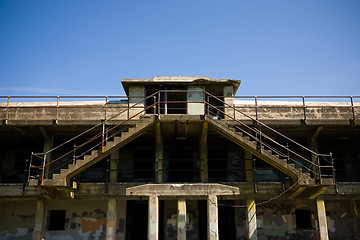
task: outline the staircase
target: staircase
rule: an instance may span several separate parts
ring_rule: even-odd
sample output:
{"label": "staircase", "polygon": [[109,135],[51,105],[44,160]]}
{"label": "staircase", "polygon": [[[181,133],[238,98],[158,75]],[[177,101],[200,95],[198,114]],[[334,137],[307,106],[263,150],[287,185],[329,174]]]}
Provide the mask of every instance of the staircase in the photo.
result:
{"label": "staircase", "polygon": [[277,154],[271,150],[266,148],[264,145],[259,148],[259,146],[257,142],[249,136],[240,132],[236,132],[236,129],[221,122],[226,120],[221,120],[215,119],[210,116],[206,116],[205,118],[211,125],[215,127],[218,132],[254,155],[276,168],[290,177],[293,183],[297,182],[300,185],[311,185],[315,184],[315,179],[311,177],[309,172],[303,172],[301,168],[297,168],[294,163],[288,163],[286,159],[282,158],[279,154]]}
{"label": "staircase", "polygon": [[141,117],[136,124],[129,128],[127,132],[121,132],[121,135],[113,137],[113,140],[108,140],[102,150],[92,150],[89,155],[84,155],[82,159],[78,159],[75,163],[68,164],[66,168],[61,169],[59,174],[53,174],[52,179],[43,179],[42,185],[45,187],[55,187],[59,186],[66,187],[70,187],[70,179],[78,174],[82,171],[98,162],[128,143],[145,133],[145,130],[152,125],[155,121],[155,115],[150,115],[152,116]]}

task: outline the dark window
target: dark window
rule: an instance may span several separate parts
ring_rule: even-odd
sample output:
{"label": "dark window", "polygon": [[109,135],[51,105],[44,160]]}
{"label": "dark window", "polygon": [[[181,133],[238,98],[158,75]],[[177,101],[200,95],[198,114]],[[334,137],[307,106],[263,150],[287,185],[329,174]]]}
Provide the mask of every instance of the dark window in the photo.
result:
{"label": "dark window", "polygon": [[311,214],[310,210],[302,209],[297,209],[296,211],[295,209],[296,221],[296,227],[300,229],[310,229],[312,228],[311,219]]}
{"label": "dark window", "polygon": [[48,230],[65,230],[65,226],[66,210],[51,210],[50,213],[49,221],[49,225]]}

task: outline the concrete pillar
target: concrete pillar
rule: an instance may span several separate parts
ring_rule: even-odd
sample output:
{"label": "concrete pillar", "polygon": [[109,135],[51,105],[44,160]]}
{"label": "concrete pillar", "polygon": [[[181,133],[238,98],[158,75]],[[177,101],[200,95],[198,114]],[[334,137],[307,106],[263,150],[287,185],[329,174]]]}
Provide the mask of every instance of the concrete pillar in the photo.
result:
{"label": "concrete pillar", "polygon": [[200,154],[200,174],[201,182],[208,182],[208,153],[207,138],[208,128],[208,124],[209,123],[205,122],[203,124],[202,130],[200,134],[199,144]]}
{"label": "concrete pillar", "polygon": [[156,144],[155,151],[155,179],[157,183],[162,183],[164,180],[164,162],[163,157],[164,159],[163,152],[163,140],[161,130],[161,125],[159,121],[158,121],[155,126],[155,140]]}
{"label": "concrete pillar", "polygon": [[158,240],[159,233],[159,209],[158,196],[154,195],[150,196],[149,195],[148,210],[148,240]]}
{"label": "concrete pillar", "polygon": [[43,200],[38,200],[36,204],[36,205],[35,224],[33,234],[33,240],[42,240],[44,235],[44,231],[45,209],[45,205]]}
{"label": "concrete pillar", "polygon": [[[318,145],[317,138],[321,131],[322,131],[323,127],[324,126],[318,126],[316,129],[309,138],[308,137],[310,149],[314,151],[314,152],[318,152]],[[313,177],[319,177],[314,175],[320,174],[318,171],[317,167],[314,165],[312,166],[311,167],[312,172],[311,175]],[[311,159],[313,163],[318,164],[316,156],[317,155],[311,154]]]}
{"label": "concrete pillar", "polygon": [[225,105],[224,108],[225,115],[224,117],[225,119],[229,119],[229,115],[231,117],[235,117],[235,113],[233,109],[228,106],[233,106],[233,86],[231,85],[227,85],[229,86],[224,86],[223,93]]}
{"label": "concrete pillar", "polygon": [[[53,137],[49,137],[46,133],[43,133],[44,137],[43,151],[44,153],[52,149],[53,147],[53,142],[54,138]],[[49,178],[50,176],[50,166],[47,166],[45,169],[45,178]],[[51,162],[52,158],[52,153],[48,153],[46,156],[46,161],[47,163]]]}
{"label": "concrete pillar", "polygon": [[[143,85],[130,85],[129,88],[129,106],[130,108],[129,113],[129,117],[131,117],[144,110],[145,103],[143,100],[145,97],[145,86]],[[146,113],[144,112],[143,112],[132,119],[137,119],[140,117],[138,116]]]}
{"label": "concrete pillar", "polygon": [[257,238],[257,230],[256,213],[256,209],[255,200],[251,199],[249,199],[248,201],[247,199],[246,218],[246,224],[247,234],[247,238],[251,240],[256,240]]}
{"label": "concrete pillar", "polygon": [[186,201],[184,200],[178,200],[178,206],[177,225],[177,240],[186,240]]}
{"label": "concrete pillar", "polygon": [[325,207],[324,200],[316,200],[317,209],[317,213],[319,228],[319,239],[322,240],[328,240],[328,232],[326,216],[326,212]]}
{"label": "concrete pillar", "polygon": [[116,199],[110,199],[108,200],[107,215],[106,234],[106,240],[115,240],[116,238],[116,230],[117,216],[116,203]]}
{"label": "concrete pillar", "polygon": [[118,209],[119,227],[119,232],[118,234],[119,240],[125,240],[126,234],[126,226],[127,204],[127,200],[118,200]]}
{"label": "concrete pillar", "polygon": [[113,152],[112,152],[110,156],[110,166],[109,183],[111,184],[115,184],[117,182],[118,168],[119,152],[118,150]]}
{"label": "concrete pillar", "polygon": [[253,169],[253,165],[252,154],[249,152],[245,150],[244,151],[244,155],[243,153],[244,159],[245,177],[247,182],[254,182]]}
{"label": "concrete pillar", "polygon": [[208,196],[207,205],[207,210],[208,228],[208,234],[207,239],[210,240],[217,240],[219,239],[218,228],[218,207],[217,196],[215,195],[210,195]]}

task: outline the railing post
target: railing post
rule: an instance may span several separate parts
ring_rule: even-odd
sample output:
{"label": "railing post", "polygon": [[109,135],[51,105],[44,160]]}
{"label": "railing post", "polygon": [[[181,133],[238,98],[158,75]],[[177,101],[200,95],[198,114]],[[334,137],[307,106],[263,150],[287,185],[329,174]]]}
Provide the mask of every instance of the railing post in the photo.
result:
{"label": "railing post", "polygon": [[258,120],[258,107],[257,96],[255,96],[255,106],[256,116],[256,120]]}
{"label": "railing post", "polygon": [[56,112],[56,116],[55,123],[58,123],[59,107],[59,98],[61,97],[57,96],[57,103]]}
{"label": "railing post", "polygon": [[29,161],[27,158],[25,161],[25,167],[24,171],[25,175],[24,176],[24,181],[23,186],[22,195],[24,195],[25,191],[26,184],[28,183],[29,173]]}
{"label": "railing post", "polygon": [[158,95],[158,115],[162,114],[161,113],[161,93],[159,90]]}
{"label": "railing post", "polygon": [[73,156],[73,164],[76,164],[76,143],[74,143],[74,147]]}
{"label": "railing post", "polygon": [[350,124],[355,124],[355,114],[353,101],[353,97],[351,95],[350,97],[351,103],[352,113],[353,119],[350,119]]}
{"label": "railing post", "polygon": [[290,161],[290,156],[289,145],[290,144],[286,143],[287,157],[287,162],[289,165]]}
{"label": "railing post", "polygon": [[303,108],[303,112],[304,118],[302,122],[304,124],[306,124],[306,109],[305,100],[305,96],[302,96]]}
{"label": "railing post", "polygon": [[104,118],[106,121],[107,117],[107,109],[108,103],[107,105],[108,101],[108,96],[106,96],[105,101],[105,111],[104,109],[105,114]]}
{"label": "railing post", "polygon": [[103,154],[104,151],[104,142],[105,128],[105,123],[103,120],[102,125],[102,147],[101,150]]}
{"label": "railing post", "polygon": [[255,193],[259,192],[258,191],[257,186],[256,169],[256,159],[254,158],[252,159],[253,163],[253,173],[254,189]]}
{"label": "railing post", "polygon": [[156,96],[153,96],[153,101],[154,99],[153,106],[153,114],[156,115]]}
{"label": "railing post", "polygon": [[45,153],[43,159],[42,174],[41,181],[41,185],[43,185],[43,181],[45,176],[45,172],[46,160],[46,155]]}
{"label": "railing post", "polygon": [[320,157],[318,153],[316,156],[318,167],[318,179],[317,179],[319,184],[321,184],[321,170]]}
{"label": "railing post", "polygon": [[6,112],[5,123],[3,124],[7,125],[8,124],[9,110],[10,97],[9,95],[7,101]]}

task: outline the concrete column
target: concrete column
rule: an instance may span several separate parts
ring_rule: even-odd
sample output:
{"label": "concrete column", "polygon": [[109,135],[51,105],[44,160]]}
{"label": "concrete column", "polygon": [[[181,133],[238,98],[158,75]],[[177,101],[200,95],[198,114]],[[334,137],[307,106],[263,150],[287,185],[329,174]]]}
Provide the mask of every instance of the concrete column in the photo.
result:
{"label": "concrete column", "polygon": [[[52,149],[53,147],[53,142],[54,138],[53,137],[49,137],[46,133],[44,129],[43,132],[44,130],[43,136],[44,134],[44,138],[43,151],[44,153]],[[46,156],[46,161],[47,163],[51,162],[52,158],[52,154],[50,153],[49,152]],[[50,167],[48,165],[45,170],[45,178],[49,178],[50,170],[49,172]]]}
{"label": "concrete column", "polygon": [[178,206],[177,225],[177,240],[186,240],[186,201],[184,200],[178,200]]}
{"label": "concrete column", "polygon": [[231,85],[228,86],[224,86],[223,93],[225,105],[224,107],[224,111],[226,114],[224,117],[225,119],[229,119],[229,116],[235,117],[235,113],[233,109],[228,106],[233,106],[233,86]]}
{"label": "concrete column", "polygon": [[328,240],[328,232],[326,216],[326,212],[325,207],[324,200],[316,200],[317,210],[319,229],[319,239],[322,240]]}
{"label": "concrete column", "polygon": [[215,195],[209,195],[208,197],[207,206],[208,232],[207,240],[217,240],[219,239],[218,228],[218,207],[217,196]]}
{"label": "concrete column", "polygon": [[200,147],[199,145],[200,153],[200,172],[201,182],[208,182],[208,150],[207,141],[208,123],[204,121],[199,141]]}
{"label": "concrete column", "polygon": [[148,210],[148,240],[158,240],[159,233],[159,209],[158,196],[154,195],[150,196],[149,195]]}
{"label": "concrete column", "polygon": [[244,159],[245,177],[247,182],[254,182],[253,173],[253,165],[252,154],[249,152],[245,150],[244,151]]}
{"label": "concrete column", "polygon": [[119,232],[118,234],[119,240],[125,240],[126,234],[126,226],[127,204],[127,200],[118,200],[118,209],[119,227]]}
{"label": "concrete column", "polygon": [[[315,152],[318,152],[318,145],[317,138],[321,131],[322,131],[323,127],[324,126],[318,126],[316,129],[308,139],[310,148],[312,150]],[[319,174],[321,173],[318,173],[318,169],[317,168],[314,164],[311,168],[313,172],[312,171],[311,176],[315,177],[319,177],[314,175]],[[317,159],[315,155],[313,154],[311,154],[311,159],[313,163],[317,164]]]}
{"label": "concrete column", "polygon": [[34,229],[33,236],[33,240],[42,240],[44,235],[44,229],[45,209],[45,205],[43,200],[38,200],[36,204],[35,224]]}
{"label": "concrete column", "polygon": [[119,152],[118,150],[113,152],[110,155],[110,163],[109,170],[110,170],[109,174],[109,178],[108,193],[111,194],[116,194],[116,187],[115,185],[117,181],[118,169]]}
{"label": "concrete column", "polygon": [[108,200],[107,215],[106,234],[106,240],[115,240],[116,238],[116,226],[117,216],[116,203],[116,199],[110,199]]}
{"label": "concrete column", "polygon": [[112,152],[110,156],[110,170],[109,179],[109,183],[114,184],[117,182],[118,168],[119,152],[118,150],[113,152]]}
{"label": "concrete column", "polygon": [[[145,103],[143,100],[145,97],[145,86],[143,85],[130,85],[129,88],[129,108],[130,106],[129,113],[129,117],[131,117],[144,110]],[[143,112],[132,119],[139,119],[139,115],[144,114],[146,113],[144,112]],[[136,106],[133,105],[137,104],[136,105]]]}
{"label": "concrete column", "polygon": [[164,163],[163,157],[164,159],[163,152],[163,140],[161,130],[161,126],[160,122],[157,122],[155,126],[155,135],[156,141],[155,164],[155,174],[156,182],[158,183],[162,183],[164,180]]}
{"label": "concrete column", "polygon": [[255,200],[251,199],[249,199],[248,201],[247,199],[246,218],[246,224],[247,234],[247,238],[251,240],[256,240],[257,238],[257,230],[256,213],[256,209]]}

